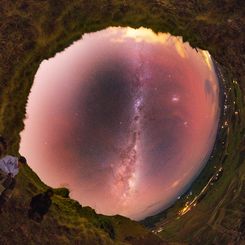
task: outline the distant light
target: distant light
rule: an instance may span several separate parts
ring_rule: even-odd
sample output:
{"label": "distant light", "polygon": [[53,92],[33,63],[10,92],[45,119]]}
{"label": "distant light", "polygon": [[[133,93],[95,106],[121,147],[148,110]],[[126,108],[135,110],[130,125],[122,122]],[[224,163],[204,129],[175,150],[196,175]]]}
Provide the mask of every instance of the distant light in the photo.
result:
{"label": "distant light", "polygon": [[164,230],[163,229],[162,227],[157,230],[158,233]]}

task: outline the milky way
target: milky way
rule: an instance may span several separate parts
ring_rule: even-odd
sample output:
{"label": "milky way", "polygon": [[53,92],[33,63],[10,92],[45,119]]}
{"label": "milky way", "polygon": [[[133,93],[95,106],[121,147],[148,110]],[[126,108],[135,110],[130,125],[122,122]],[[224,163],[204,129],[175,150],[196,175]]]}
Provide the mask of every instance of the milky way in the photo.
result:
{"label": "milky way", "polygon": [[168,34],[154,34],[150,29],[114,28],[84,35],[82,39],[48,61],[43,61],[37,72],[27,108],[27,117],[25,129],[21,135],[21,153],[27,157],[30,165],[47,184],[55,187],[65,185],[71,189],[71,196],[76,199],[83,205],[88,205],[105,214],[121,214],[135,219],[139,219],[155,213],[165,208],[184,192],[204,166],[214,144],[219,116],[219,89],[211,60],[207,52],[191,49],[187,43],[183,44],[180,38],[173,37]]}

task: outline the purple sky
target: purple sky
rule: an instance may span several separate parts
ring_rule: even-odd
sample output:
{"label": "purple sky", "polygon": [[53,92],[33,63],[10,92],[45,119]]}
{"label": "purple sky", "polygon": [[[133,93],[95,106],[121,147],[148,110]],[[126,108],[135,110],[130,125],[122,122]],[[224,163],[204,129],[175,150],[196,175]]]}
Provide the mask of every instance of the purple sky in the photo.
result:
{"label": "purple sky", "polygon": [[83,205],[88,205],[95,208],[97,212],[107,214],[121,214],[134,219],[141,219],[157,212],[171,203],[182,193],[200,171],[205,163],[204,159],[210,154],[215,140],[219,114],[218,99],[219,88],[210,58],[207,52],[201,51],[197,52],[179,38],[164,34],[155,34],[149,29],[118,28],[114,27],[94,33],[84,35],[81,39],[51,59],[43,61],[38,69],[28,103],[24,130],[21,135],[21,153],[27,157],[29,164],[42,180],[53,187],[66,186],[70,188],[72,197],[76,199]]}

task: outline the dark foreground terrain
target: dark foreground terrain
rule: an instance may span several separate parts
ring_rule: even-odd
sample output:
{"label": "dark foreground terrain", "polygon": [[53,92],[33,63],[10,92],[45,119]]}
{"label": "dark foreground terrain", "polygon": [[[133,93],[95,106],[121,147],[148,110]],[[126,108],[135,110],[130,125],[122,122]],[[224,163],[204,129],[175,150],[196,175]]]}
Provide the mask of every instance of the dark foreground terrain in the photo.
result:
{"label": "dark foreground terrain", "polygon": [[[42,60],[53,56],[56,52],[60,51],[76,40],[80,38],[83,33],[100,30],[109,26],[125,26],[138,27],[142,26],[151,28],[156,32],[169,32],[174,35],[181,36],[194,47],[206,49],[220,65],[225,78],[225,84],[227,95],[227,111],[220,123],[225,126],[221,131],[213,154],[213,158],[209,163],[199,179],[193,186],[193,194],[189,201],[184,197],[170,209],[158,216],[150,218],[144,224],[154,230],[164,241],[194,244],[243,244],[245,239],[245,137],[244,91],[245,87],[245,50],[244,46],[245,34],[245,3],[241,0],[181,0],[138,0],[134,1],[124,0],[75,0],[71,1],[65,0],[1,0],[0,10],[0,132],[9,139],[10,151],[13,155],[18,153],[20,138],[19,134],[24,126],[25,107],[28,95],[37,69]],[[64,190],[57,191],[51,211],[41,225],[29,221],[26,216],[26,208],[32,195],[44,189],[44,185],[27,166],[18,176],[18,185],[10,202],[0,220],[0,244],[160,244],[164,243],[155,236],[136,223],[119,216],[109,218],[97,215],[89,208],[82,208],[74,201],[65,197]],[[223,168],[222,176],[218,177],[207,191],[203,189],[213,175],[213,167]],[[195,206],[195,196],[199,197]],[[182,210],[187,207],[188,213]]]}

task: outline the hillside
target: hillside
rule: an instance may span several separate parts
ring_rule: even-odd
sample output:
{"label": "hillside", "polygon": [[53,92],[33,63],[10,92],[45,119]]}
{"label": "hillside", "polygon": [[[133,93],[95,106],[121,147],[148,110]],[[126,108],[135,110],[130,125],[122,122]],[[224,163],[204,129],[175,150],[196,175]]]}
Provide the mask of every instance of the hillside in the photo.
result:
{"label": "hillside", "polygon": [[[245,216],[244,212],[245,196],[245,167],[245,124],[244,99],[245,79],[244,75],[245,67],[245,51],[244,47],[245,33],[245,5],[243,0],[238,1],[232,0],[182,0],[155,0],[151,1],[143,0],[132,1],[126,0],[76,0],[72,1],[64,0],[17,0],[13,1],[1,0],[0,10],[0,133],[8,138],[10,146],[10,153],[17,154],[19,149],[20,133],[24,126],[23,121],[26,103],[32,84],[34,76],[41,61],[52,56],[80,38],[83,33],[97,31],[109,26],[125,26],[138,27],[142,26],[151,28],[156,32],[169,32],[174,35],[183,36],[184,40],[189,42],[192,46],[208,50],[213,57],[220,65],[225,78],[224,83],[227,94],[227,99],[226,103],[228,110],[222,121],[224,127],[221,131],[211,160],[193,187],[193,195],[199,195],[214,172],[213,168],[217,165],[223,168],[223,175],[198,200],[198,205],[180,217],[176,217],[181,209],[185,208],[186,196],[164,213],[149,219],[144,224],[159,230],[158,235],[170,242],[185,242],[191,244],[243,244],[245,239]],[[26,216],[26,212],[29,201],[33,194],[45,189],[44,185],[27,166],[18,177],[18,184],[13,197],[1,218],[0,244],[55,244],[91,244],[157,244],[162,242],[136,223],[119,216],[109,218],[105,216],[96,215],[92,209],[79,206],[77,202],[59,195],[55,195],[51,211],[44,221],[41,226],[29,221]],[[190,198],[189,204],[193,201],[194,196]]]}
{"label": "hillside", "polygon": [[31,197],[36,194],[46,190],[48,188],[29,167],[25,166],[21,171],[17,179],[18,183],[17,187],[14,192],[11,200],[7,203],[1,216],[0,223],[1,228],[0,235],[0,244],[4,245],[11,244],[79,244],[91,245],[102,244],[108,245],[111,244],[161,244],[166,244],[159,238],[137,223],[127,218],[120,216],[106,216],[97,214],[91,207],[83,207],[77,202],[68,197],[69,192],[66,188],[55,189],[55,194],[53,198],[53,203],[50,211],[40,224],[28,218],[27,213]]}

